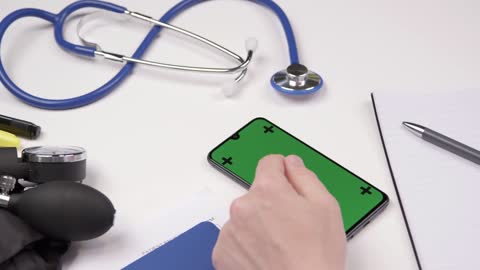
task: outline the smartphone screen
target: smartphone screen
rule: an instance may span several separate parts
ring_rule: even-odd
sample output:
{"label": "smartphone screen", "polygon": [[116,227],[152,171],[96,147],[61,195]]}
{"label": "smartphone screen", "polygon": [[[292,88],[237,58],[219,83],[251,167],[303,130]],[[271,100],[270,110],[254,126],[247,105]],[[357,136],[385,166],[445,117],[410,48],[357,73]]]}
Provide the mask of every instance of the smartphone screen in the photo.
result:
{"label": "smartphone screen", "polygon": [[345,231],[351,238],[355,232],[363,227],[383,209],[388,204],[388,196],[377,188],[329,158],[264,118],[256,118],[243,127],[211,151],[208,157],[209,161],[215,166],[249,187],[253,182],[257,164],[261,158],[269,154],[280,154],[285,156],[294,154],[302,158],[306,167],[313,171],[330,192],[337,200],[341,209]]}

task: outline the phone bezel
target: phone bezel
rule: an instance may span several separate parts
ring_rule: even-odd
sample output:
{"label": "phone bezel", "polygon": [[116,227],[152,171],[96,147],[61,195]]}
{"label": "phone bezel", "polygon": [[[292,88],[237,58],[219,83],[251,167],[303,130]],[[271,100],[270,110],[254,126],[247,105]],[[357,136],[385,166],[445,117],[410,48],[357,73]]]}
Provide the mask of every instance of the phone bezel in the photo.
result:
{"label": "phone bezel", "polygon": [[293,138],[311,149],[317,153],[353,175],[370,186],[374,187],[377,190],[382,194],[382,200],[374,207],[368,212],[358,221],[354,224],[346,231],[347,239],[351,239],[363,228],[369,223],[385,209],[389,202],[389,197],[385,193],[356,174],[346,168],[340,164],[299,139],[295,136],[281,128],[267,119],[262,117],[257,117],[247,123],[226,139],[224,140],[218,145],[208,153],[208,162],[218,169],[223,173],[235,180],[247,189],[252,185],[234,173],[228,170],[223,166],[214,160],[212,156],[213,152],[214,152],[225,143],[231,139],[231,137],[238,133],[245,128],[255,121],[260,120],[266,121],[287,134]]}

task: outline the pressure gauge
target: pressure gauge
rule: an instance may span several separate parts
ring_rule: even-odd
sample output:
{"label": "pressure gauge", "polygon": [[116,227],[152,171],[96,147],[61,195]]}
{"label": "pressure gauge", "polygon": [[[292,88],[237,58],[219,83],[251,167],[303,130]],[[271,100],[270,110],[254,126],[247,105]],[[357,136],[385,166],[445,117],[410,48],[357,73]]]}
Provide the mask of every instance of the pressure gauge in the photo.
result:
{"label": "pressure gauge", "polygon": [[41,183],[51,181],[82,181],[86,175],[86,152],[83,148],[79,147],[65,146],[61,147],[55,146],[41,146],[35,147],[27,148],[22,151],[22,161],[30,167],[29,179],[37,183]]}
{"label": "pressure gauge", "polygon": [[86,152],[83,148],[79,147],[75,147],[69,146],[65,147],[51,146],[41,146],[35,147],[27,148],[23,150],[22,155],[23,161],[27,162],[46,163],[67,163],[78,162],[86,160]]}

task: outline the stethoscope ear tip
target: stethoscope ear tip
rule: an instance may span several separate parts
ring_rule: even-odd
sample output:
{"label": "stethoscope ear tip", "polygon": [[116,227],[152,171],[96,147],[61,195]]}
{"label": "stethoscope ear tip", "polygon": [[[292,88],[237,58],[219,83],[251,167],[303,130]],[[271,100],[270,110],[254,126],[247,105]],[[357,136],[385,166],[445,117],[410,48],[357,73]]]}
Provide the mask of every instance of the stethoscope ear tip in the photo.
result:
{"label": "stethoscope ear tip", "polygon": [[246,40],[245,44],[247,51],[250,51],[255,52],[258,47],[258,40],[255,38],[251,37]]}
{"label": "stethoscope ear tip", "polygon": [[222,86],[222,93],[223,93],[225,97],[231,97],[235,95],[238,92],[239,88],[239,83],[234,81],[228,81],[230,82],[225,82]]}
{"label": "stethoscope ear tip", "polygon": [[321,88],[323,84],[323,80],[320,75],[312,71],[308,70],[308,68],[303,65],[299,64],[292,64],[285,69],[274,74],[271,79],[271,84],[273,88],[282,93],[290,95],[304,95],[311,94],[317,92]]}

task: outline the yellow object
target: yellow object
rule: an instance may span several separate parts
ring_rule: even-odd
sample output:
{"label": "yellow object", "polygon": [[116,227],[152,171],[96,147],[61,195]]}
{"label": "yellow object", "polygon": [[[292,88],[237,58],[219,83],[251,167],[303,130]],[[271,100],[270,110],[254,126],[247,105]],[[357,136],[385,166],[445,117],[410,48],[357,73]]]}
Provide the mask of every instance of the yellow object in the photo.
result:
{"label": "yellow object", "polygon": [[20,140],[13,134],[0,130],[0,147],[14,147],[19,148],[20,146]]}

